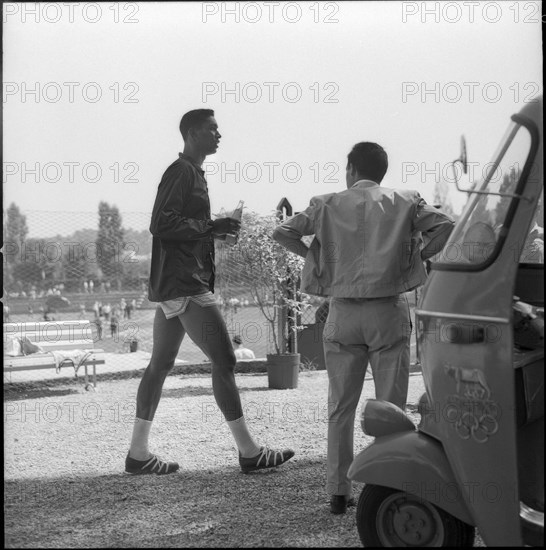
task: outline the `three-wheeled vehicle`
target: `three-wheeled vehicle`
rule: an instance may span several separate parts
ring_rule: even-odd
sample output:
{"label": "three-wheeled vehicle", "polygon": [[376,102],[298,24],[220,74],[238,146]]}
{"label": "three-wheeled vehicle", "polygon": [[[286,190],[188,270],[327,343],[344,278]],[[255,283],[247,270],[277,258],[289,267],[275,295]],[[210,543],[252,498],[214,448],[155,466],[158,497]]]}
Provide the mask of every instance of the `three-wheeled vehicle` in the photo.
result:
{"label": "three-wheeled vehicle", "polygon": [[[376,439],[355,457],[348,474],[352,480],[365,483],[357,505],[357,525],[363,546],[473,546],[476,529],[487,546],[543,546],[544,478],[544,382],[543,135],[541,95],[514,114],[484,179],[466,191],[469,199],[448,241],[434,262],[415,311],[418,351],[425,391],[419,402],[420,421],[417,427],[400,408],[381,400],[366,400],[361,419],[362,430]],[[467,168],[465,138],[461,155],[452,165]]]}

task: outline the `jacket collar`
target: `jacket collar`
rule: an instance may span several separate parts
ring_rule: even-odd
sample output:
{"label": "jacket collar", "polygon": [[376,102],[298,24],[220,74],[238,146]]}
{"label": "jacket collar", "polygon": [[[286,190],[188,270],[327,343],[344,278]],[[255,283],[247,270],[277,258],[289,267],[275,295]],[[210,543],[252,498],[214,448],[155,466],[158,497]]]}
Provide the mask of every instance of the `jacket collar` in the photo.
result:
{"label": "jacket collar", "polygon": [[380,185],[372,180],[368,180],[364,179],[363,180],[359,180],[352,185],[351,188],[354,188],[358,186],[360,188],[367,188],[376,187]]}
{"label": "jacket collar", "polygon": [[204,174],[204,171],[201,166],[198,165],[192,157],[183,153],[179,153],[179,158],[183,159],[189,162],[203,174]]}

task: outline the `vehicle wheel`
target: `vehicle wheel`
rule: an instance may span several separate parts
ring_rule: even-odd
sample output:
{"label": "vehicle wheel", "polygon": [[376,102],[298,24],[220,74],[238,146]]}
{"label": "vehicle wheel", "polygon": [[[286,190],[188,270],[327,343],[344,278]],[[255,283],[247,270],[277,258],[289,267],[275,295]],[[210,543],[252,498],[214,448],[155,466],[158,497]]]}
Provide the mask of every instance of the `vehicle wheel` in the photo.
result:
{"label": "vehicle wheel", "polygon": [[449,546],[462,547],[474,546],[475,528],[430,503],[410,494],[398,490],[376,485],[365,485],[359,499],[356,518],[359,535],[364,547],[445,547]]}

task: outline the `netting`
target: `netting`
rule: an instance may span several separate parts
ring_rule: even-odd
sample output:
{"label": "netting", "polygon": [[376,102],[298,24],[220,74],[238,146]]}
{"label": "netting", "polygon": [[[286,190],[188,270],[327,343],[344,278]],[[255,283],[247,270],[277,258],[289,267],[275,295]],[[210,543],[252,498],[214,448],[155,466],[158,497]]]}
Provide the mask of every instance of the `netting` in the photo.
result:
{"label": "netting", "polygon": [[[23,322],[89,320],[92,324],[95,347],[117,355],[115,359],[131,365],[135,358],[134,351],[152,353],[153,321],[157,304],[148,301],[147,289],[151,258],[152,238],[148,228],[151,214],[147,212],[119,212],[116,208],[103,204],[100,212],[52,212],[20,211],[12,205],[4,216],[3,283],[4,322]],[[270,238],[277,221],[274,217],[245,213],[238,243],[233,247],[216,241],[216,273],[215,296],[226,322],[229,338],[239,336],[244,347],[251,349],[257,358],[264,358],[269,353],[294,351],[294,334],[301,335],[301,329],[325,322],[328,314],[328,301],[322,298],[301,295],[294,284],[302,264],[301,258],[289,253]],[[208,361],[203,351],[186,336],[180,348],[178,359],[189,364]],[[313,354],[319,353],[321,333],[313,331]],[[408,293],[411,305],[415,305],[414,293]],[[290,306],[279,307],[287,299],[292,302]],[[142,368],[142,362],[134,368]]]}
{"label": "netting", "polygon": [[[152,239],[148,229],[150,212],[122,212],[107,208],[100,216],[95,212],[45,212],[10,210],[4,215],[4,260],[3,265],[4,289],[4,321],[19,322],[54,320],[88,320],[93,323],[94,346],[119,355],[119,359],[132,360],[131,351],[152,352],[152,328],[156,305],[147,300],[147,287],[150,265]],[[240,243],[234,247],[216,244],[216,282],[215,295],[227,324],[229,337],[240,336],[244,346],[252,350],[257,358],[265,357],[267,353],[275,351],[274,341],[279,330],[279,316],[272,322],[266,318],[258,302],[275,314],[281,313],[276,304],[278,297],[265,287],[256,286],[256,277],[247,255],[242,254]],[[190,363],[207,361],[204,354],[186,335],[177,358]],[[318,299],[307,305],[297,323],[314,323],[314,312],[322,301]],[[282,327],[286,337],[287,327]]]}

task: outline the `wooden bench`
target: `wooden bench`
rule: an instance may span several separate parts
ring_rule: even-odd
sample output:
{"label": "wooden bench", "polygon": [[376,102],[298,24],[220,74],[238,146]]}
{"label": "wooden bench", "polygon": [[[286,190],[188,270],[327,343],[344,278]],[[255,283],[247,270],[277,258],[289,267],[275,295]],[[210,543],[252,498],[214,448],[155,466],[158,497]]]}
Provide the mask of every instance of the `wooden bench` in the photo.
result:
{"label": "wooden bench", "polygon": [[[94,344],[96,332],[93,328],[94,323],[87,320],[74,320],[72,321],[30,322],[22,323],[4,323],[4,372],[9,373],[21,371],[57,368],[56,356],[51,351],[65,352],[68,359],[75,350],[80,350],[92,353],[79,365],[85,368],[85,389],[91,389],[88,374],[88,367],[93,366],[93,389],[96,388],[96,365],[105,364],[104,350],[95,348]],[[41,347],[43,352],[12,356],[6,355],[6,345],[11,337],[22,338],[26,336],[32,343]]]}

